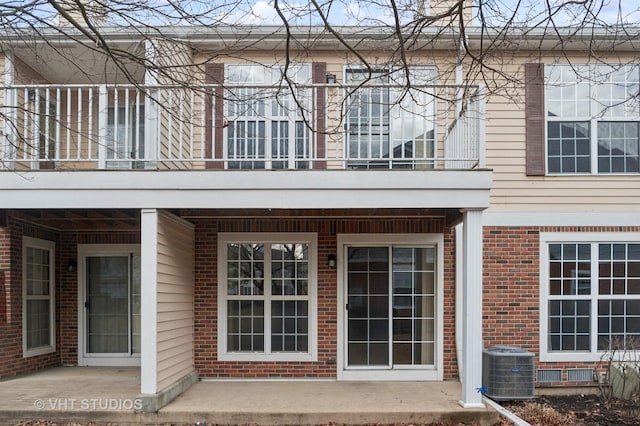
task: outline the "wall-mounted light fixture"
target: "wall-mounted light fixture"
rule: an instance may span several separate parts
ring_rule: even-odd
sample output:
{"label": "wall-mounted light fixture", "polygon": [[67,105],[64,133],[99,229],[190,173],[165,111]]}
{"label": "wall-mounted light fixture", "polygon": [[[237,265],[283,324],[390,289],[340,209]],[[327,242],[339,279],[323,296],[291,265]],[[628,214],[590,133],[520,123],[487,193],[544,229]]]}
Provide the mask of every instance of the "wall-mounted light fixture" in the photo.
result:
{"label": "wall-mounted light fixture", "polygon": [[336,268],[337,263],[335,254],[329,254],[328,256],[326,265],[330,267],[331,268]]}
{"label": "wall-mounted light fixture", "polygon": [[336,84],[337,81],[336,76],[335,74],[329,73],[327,74],[326,75],[326,83],[329,84]]}
{"label": "wall-mounted light fixture", "polygon": [[75,272],[77,269],[77,263],[75,259],[74,258],[70,258],[68,262],[67,267],[68,272]]}

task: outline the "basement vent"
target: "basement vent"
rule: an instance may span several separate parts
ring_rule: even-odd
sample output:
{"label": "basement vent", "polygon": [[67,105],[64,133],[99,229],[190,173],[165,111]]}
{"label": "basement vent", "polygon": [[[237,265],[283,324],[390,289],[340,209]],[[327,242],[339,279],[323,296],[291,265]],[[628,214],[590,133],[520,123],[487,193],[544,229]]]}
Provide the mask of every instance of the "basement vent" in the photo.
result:
{"label": "basement vent", "polygon": [[571,382],[593,382],[593,369],[567,369],[568,376],[567,380]]}
{"label": "basement vent", "polygon": [[562,370],[558,369],[546,369],[542,370],[540,368],[537,372],[537,382],[558,382],[562,381]]}

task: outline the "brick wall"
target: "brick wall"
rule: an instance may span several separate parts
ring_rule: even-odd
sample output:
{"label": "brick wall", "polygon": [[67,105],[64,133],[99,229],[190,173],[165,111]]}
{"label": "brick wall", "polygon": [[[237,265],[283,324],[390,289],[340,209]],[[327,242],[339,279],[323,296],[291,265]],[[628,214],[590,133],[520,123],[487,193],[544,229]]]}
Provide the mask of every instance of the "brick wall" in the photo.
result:
{"label": "brick wall", "polygon": [[[57,232],[13,219],[8,216],[7,227],[0,227],[0,269],[4,276],[4,298],[5,312],[4,321],[0,323],[0,378],[37,370],[60,364],[59,344],[56,351],[48,354],[23,358],[22,325],[22,306],[23,302],[22,275],[22,237],[25,236],[57,242],[58,238]],[[60,312],[56,309],[56,324],[60,321]],[[56,332],[56,344],[60,339],[59,333]],[[56,293],[56,302],[60,296]]]}
{"label": "brick wall", "polygon": [[[337,233],[415,233],[444,232],[443,223],[438,220],[396,217],[391,219],[306,219],[284,218],[252,219],[190,219],[196,226],[195,317],[195,356],[196,368],[201,377],[209,378],[226,377],[264,378],[271,377],[285,378],[292,377],[335,378],[337,355],[337,271],[326,266],[324,259],[337,252]],[[315,232],[318,238],[318,362],[217,362],[217,232]],[[445,245],[445,329],[445,342],[444,371],[446,379],[457,375],[457,367],[455,363],[454,314],[453,308],[455,291],[452,281],[455,273],[454,265],[453,232],[447,231]]]}
{"label": "brick wall", "polygon": [[[31,372],[58,365],[77,365],[78,319],[78,294],[77,271],[69,273],[67,266],[72,258],[77,261],[77,244],[132,244],[141,242],[139,231],[126,232],[122,231],[88,232],[60,232],[19,220],[9,216],[6,227],[0,227],[0,282],[4,279],[4,286],[0,285],[2,302],[0,306],[4,305],[4,316],[0,315],[0,379],[23,373]],[[56,242],[56,271],[55,275],[56,287],[56,352],[49,354],[24,358],[22,344],[22,243],[23,235]]]}
{"label": "brick wall", "polygon": [[[543,232],[640,232],[640,227],[484,227],[483,334],[485,348],[495,345],[507,345],[520,346],[535,354],[535,368],[549,369],[594,368],[596,363],[566,362],[552,362],[540,363],[539,354],[540,329],[539,318],[539,235]],[[566,381],[566,370],[562,375]],[[574,383],[563,383],[569,385]]]}

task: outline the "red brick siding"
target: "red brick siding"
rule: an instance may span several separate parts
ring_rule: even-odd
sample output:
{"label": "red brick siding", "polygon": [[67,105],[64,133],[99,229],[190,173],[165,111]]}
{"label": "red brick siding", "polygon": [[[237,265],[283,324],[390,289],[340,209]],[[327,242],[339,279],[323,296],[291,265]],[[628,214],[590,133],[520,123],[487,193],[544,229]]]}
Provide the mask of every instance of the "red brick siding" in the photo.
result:
{"label": "red brick siding", "polygon": [[456,302],[456,289],[455,282],[456,272],[455,257],[456,253],[455,240],[455,232],[453,228],[444,231],[444,292],[443,296],[444,300],[443,312],[444,316],[443,327],[443,334],[444,338],[443,345],[443,364],[444,379],[449,379],[456,378],[458,374],[456,340],[455,308]]}
{"label": "red brick siding", "polygon": [[[23,358],[22,323],[22,237],[25,236],[57,242],[57,233],[48,229],[25,223],[9,217],[6,227],[0,228],[0,270],[4,270],[5,291],[4,293],[6,321],[0,324],[0,378],[37,370],[60,364],[59,345],[60,336],[56,325],[56,344],[57,351],[47,354]],[[60,322],[61,313],[57,308],[57,301],[60,296],[56,292],[56,324]],[[56,273],[56,283],[59,278]]]}
{"label": "red brick siding", "polygon": [[[539,291],[539,234],[545,232],[640,232],[640,227],[484,227],[483,312],[483,335],[485,348],[495,345],[509,345],[520,346],[535,354],[535,368],[548,369],[593,368],[597,363],[565,362],[540,362],[539,353],[540,330],[539,317],[540,296]],[[562,376],[566,381],[566,370]],[[573,383],[563,383],[569,386]]]}
{"label": "red brick siding", "polygon": [[[60,232],[21,221],[9,215],[7,226],[0,228],[0,271],[4,277],[4,294],[0,294],[5,306],[5,322],[0,321],[0,378],[35,371],[52,366],[77,364],[78,287],[77,280],[77,272],[69,272],[67,268],[70,259],[77,260],[77,244],[131,244],[140,242],[140,231],[126,232],[121,231],[93,232]],[[56,246],[56,352],[27,358],[23,358],[22,342],[22,236],[32,237],[55,242]]]}
{"label": "red brick siding", "polygon": [[[301,377],[336,378],[337,338],[337,281],[336,270],[325,266],[327,255],[337,253],[337,234],[344,233],[442,233],[444,229],[442,222],[438,220],[405,218],[399,217],[391,219],[332,219],[313,219],[277,218],[240,220],[236,219],[192,219],[196,226],[195,315],[195,356],[196,368],[201,377],[209,378],[224,377],[266,378],[271,377],[285,378]],[[318,362],[217,362],[217,232],[315,232],[318,238]],[[453,263],[454,249],[449,246],[453,241],[453,234],[448,231],[445,247],[445,261],[447,268],[445,275],[445,358],[445,377],[449,378],[458,374],[455,362],[455,339],[451,337],[454,314],[453,310],[455,290],[453,286],[454,268]]]}

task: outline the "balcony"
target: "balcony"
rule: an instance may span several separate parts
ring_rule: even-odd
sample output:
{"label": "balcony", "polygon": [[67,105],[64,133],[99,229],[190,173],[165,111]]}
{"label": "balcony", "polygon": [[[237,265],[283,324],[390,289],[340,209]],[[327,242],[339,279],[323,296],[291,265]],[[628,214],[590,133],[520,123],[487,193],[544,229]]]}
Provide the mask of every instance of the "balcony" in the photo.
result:
{"label": "balcony", "polygon": [[190,87],[123,85],[13,85],[4,88],[3,134],[0,146],[1,171],[167,170],[361,170],[365,169],[468,170],[485,167],[484,130],[484,99],[480,88],[475,86],[435,85],[413,86],[409,88],[386,85],[310,85],[287,86],[228,86],[202,85]]}
{"label": "balcony", "polygon": [[405,88],[382,85],[345,86],[321,84],[290,87],[206,85],[187,87],[116,85],[18,85],[5,87],[0,160],[0,196],[6,209],[113,209],[165,208],[170,209],[396,209],[483,209],[488,207],[492,173],[484,167],[484,100],[479,87],[428,85]]}

